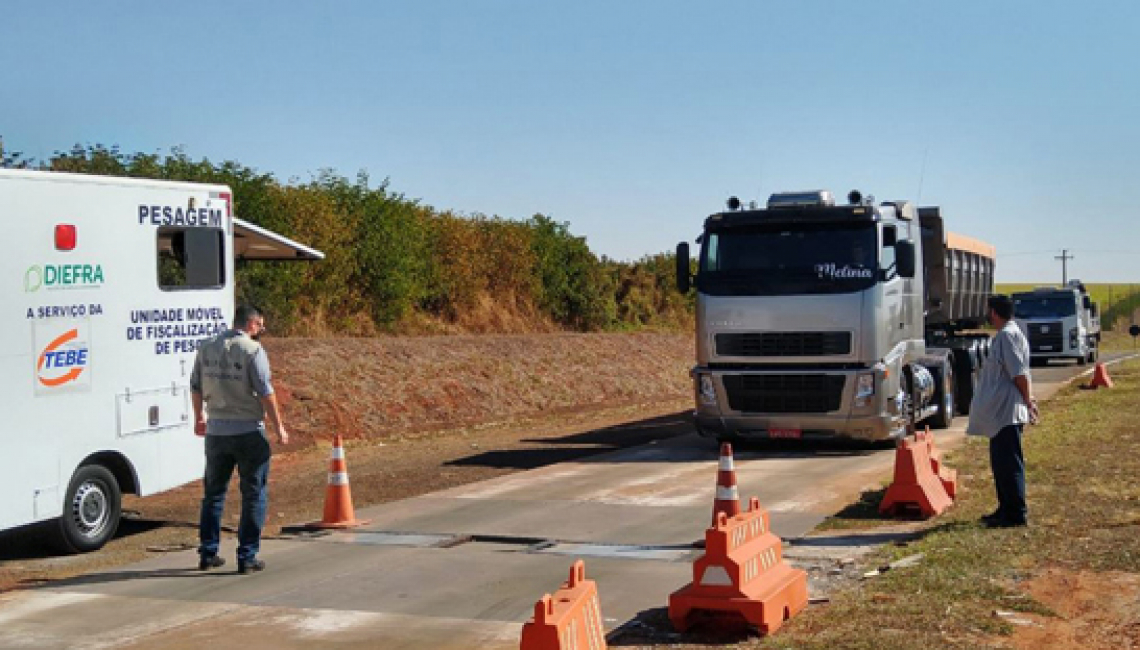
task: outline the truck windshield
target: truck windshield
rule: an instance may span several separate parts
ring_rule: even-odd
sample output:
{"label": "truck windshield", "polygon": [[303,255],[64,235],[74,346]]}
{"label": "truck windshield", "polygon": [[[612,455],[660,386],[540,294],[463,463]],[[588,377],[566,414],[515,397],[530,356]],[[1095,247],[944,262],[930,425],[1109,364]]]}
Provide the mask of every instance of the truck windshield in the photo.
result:
{"label": "truck windshield", "polygon": [[863,290],[875,284],[878,275],[877,240],[874,223],[847,224],[816,223],[812,224],[747,226],[707,231],[704,238],[698,287],[702,292],[713,295],[777,295],[847,293]]}
{"label": "truck windshield", "polygon": [[1013,296],[1015,318],[1023,319],[1046,318],[1061,318],[1076,315],[1076,301],[1073,295],[1069,294],[1051,295],[1022,294]]}

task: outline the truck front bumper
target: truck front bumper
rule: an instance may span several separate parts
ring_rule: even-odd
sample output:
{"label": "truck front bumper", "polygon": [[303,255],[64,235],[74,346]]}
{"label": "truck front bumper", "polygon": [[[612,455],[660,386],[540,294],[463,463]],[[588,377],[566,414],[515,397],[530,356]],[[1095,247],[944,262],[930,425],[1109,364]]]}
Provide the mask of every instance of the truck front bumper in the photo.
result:
{"label": "truck front bumper", "polygon": [[694,387],[697,408],[694,414],[698,431],[705,436],[719,438],[761,439],[765,438],[842,439],[880,441],[900,437],[905,431],[904,418],[900,416],[896,395],[885,396],[884,391],[898,391],[879,383],[869,402],[857,405],[854,394],[858,376],[867,374],[870,370],[828,369],[753,370],[749,369],[713,369],[698,367],[693,369]]}
{"label": "truck front bumper", "polygon": [[819,416],[815,417],[782,415],[778,416],[747,415],[717,416],[698,413],[694,416],[699,435],[715,438],[765,439],[773,437],[770,432],[774,429],[784,432],[791,430],[799,432],[802,439],[821,440],[847,439],[869,441],[882,441],[901,436],[903,432],[902,424],[896,424],[895,418],[883,416],[845,417]]}

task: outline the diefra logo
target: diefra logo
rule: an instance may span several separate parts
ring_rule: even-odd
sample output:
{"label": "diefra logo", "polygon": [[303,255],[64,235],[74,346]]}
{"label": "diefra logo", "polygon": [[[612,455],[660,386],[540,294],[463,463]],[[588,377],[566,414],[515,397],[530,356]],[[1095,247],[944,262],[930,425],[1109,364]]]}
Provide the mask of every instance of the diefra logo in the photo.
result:
{"label": "diefra logo", "polygon": [[40,384],[47,387],[57,387],[76,381],[88,366],[89,356],[89,349],[86,342],[77,341],[79,335],[77,329],[71,329],[50,342],[40,354],[37,365],[37,378]]}
{"label": "diefra logo", "polygon": [[33,265],[26,270],[24,280],[25,292],[32,293],[44,288],[49,290],[58,289],[73,289],[96,288],[101,287],[104,283],[104,276],[102,267],[98,264],[69,264],[65,265]]}

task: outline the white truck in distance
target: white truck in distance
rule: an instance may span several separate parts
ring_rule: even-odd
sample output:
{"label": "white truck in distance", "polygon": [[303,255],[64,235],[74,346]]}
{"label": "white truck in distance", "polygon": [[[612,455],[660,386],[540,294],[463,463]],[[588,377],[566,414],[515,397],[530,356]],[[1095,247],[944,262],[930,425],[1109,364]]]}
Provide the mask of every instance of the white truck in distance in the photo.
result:
{"label": "white truck in distance", "polygon": [[[888,440],[925,421],[936,427],[948,427],[955,414],[968,411],[978,371],[988,351],[988,336],[961,333],[984,325],[994,280],[994,247],[970,238],[945,233],[939,208],[919,208],[903,201],[877,203],[852,191],[848,205],[836,205],[830,191],[772,194],[766,208],[742,209],[739,199],[729,199],[729,210],[706,218],[695,280],[697,365],[693,370],[697,426],[701,434],[723,440],[766,438]],[[687,242],[677,246],[677,278],[680,291],[690,290],[690,256]]]}
{"label": "white truck in distance", "polygon": [[202,439],[194,435],[188,382],[198,341],[224,329],[233,315],[235,260],[316,260],[324,254],[232,216],[231,190],[225,186],[0,169],[0,228],[10,236],[9,249],[0,259],[0,387],[5,422],[0,433],[0,531],[54,519],[53,533],[64,550],[89,551],[101,547],[118,529],[122,492],[146,496],[201,478],[204,466]]}
{"label": "white truck in distance", "polygon": [[1043,365],[1051,359],[1075,359],[1079,365],[1097,361],[1101,332],[1098,306],[1091,299],[1083,284],[1078,280],[1072,280],[1062,287],[1039,287],[1030,292],[1013,293],[1015,321],[1029,340],[1032,363]]}

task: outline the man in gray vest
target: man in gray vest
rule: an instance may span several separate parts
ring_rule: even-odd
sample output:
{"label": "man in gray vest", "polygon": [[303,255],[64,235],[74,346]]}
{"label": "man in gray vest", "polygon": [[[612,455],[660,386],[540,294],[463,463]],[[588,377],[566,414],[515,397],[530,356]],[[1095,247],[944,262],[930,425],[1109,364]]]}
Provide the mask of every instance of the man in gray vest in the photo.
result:
{"label": "man in gray vest", "polygon": [[1026,338],[1013,321],[1013,303],[1007,295],[994,295],[989,298],[989,322],[998,330],[992,340],[989,355],[982,368],[978,385],[971,403],[967,434],[989,437],[991,465],[998,499],[997,510],[981,519],[989,527],[1025,526],[1027,522],[1025,467],[1022,445],[1022,434],[1025,423],[1036,423],[1038,416],[1037,404],[1033,398],[1029,367],[1030,351]]}
{"label": "man in gray vest", "polygon": [[265,329],[263,315],[256,307],[241,306],[236,309],[233,328],[203,342],[199,347],[190,380],[195,418],[195,434],[205,437],[206,464],[200,522],[199,569],[206,570],[224,565],[224,559],[218,556],[221,523],[228,484],[236,465],[239,474],[242,505],[238,534],[237,560],[239,574],[264,570],[266,564],[257,557],[266,513],[268,476],[271,452],[263,421],[268,415],[281,445],[288,444],[289,439],[271,383],[271,373],[266,353],[257,340]]}

